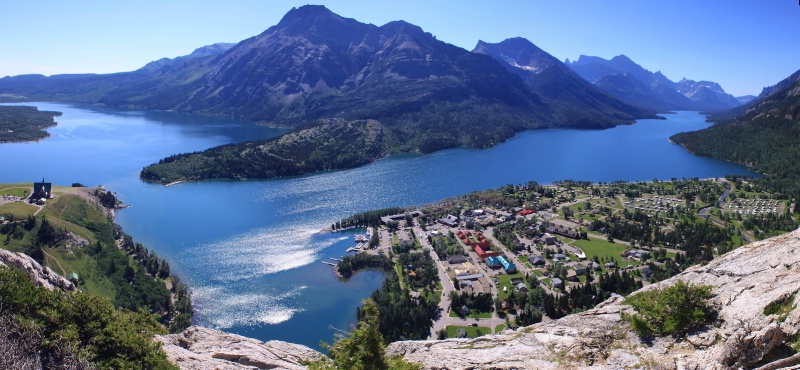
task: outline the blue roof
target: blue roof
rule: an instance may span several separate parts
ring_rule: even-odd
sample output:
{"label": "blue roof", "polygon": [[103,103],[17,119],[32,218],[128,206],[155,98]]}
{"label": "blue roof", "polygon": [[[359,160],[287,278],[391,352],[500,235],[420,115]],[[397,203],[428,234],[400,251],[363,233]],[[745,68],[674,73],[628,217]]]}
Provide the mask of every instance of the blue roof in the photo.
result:
{"label": "blue roof", "polygon": [[516,268],[515,264],[511,263],[503,256],[498,256],[497,258],[498,260],[503,266],[505,270],[516,270]]}
{"label": "blue roof", "polygon": [[496,266],[501,264],[497,257],[491,256],[489,257],[487,257],[485,261],[486,261],[487,265],[492,266]]}

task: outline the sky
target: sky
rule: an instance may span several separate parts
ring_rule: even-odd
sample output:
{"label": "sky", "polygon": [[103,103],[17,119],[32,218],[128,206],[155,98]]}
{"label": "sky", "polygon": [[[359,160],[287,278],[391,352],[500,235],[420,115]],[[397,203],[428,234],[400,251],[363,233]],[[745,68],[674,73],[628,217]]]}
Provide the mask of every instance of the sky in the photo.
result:
{"label": "sky", "polygon": [[237,42],[259,34],[279,21],[291,8],[309,4],[322,4],[341,16],[380,26],[394,20],[403,20],[421,27],[443,41],[471,50],[478,41],[498,42],[511,37],[524,37],[557,58],[575,60],[581,55],[599,56],[608,59],[623,53],[647,69],[661,72],[674,81],[684,78],[715,81],[734,96],[757,95],[763,87],[775,84],[800,68],[800,4],[793,0],[572,0],[568,1],[508,0],[485,1],[469,0],[338,0],[317,2],[273,0],[184,1],[142,0],[131,2],[85,0],[81,1],[41,0],[32,2],[12,1],[3,2],[0,47],[0,76],[25,74],[108,73],[136,70],[152,60],[185,55],[199,47],[218,42]]}

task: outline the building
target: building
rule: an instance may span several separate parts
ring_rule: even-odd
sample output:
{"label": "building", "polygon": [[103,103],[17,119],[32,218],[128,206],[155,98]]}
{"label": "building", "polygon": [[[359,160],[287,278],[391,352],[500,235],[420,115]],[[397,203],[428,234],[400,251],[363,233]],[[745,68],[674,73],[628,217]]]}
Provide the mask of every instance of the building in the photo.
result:
{"label": "building", "polygon": [[459,219],[457,216],[451,215],[447,215],[449,216],[439,219],[438,222],[440,223],[450,227],[457,227],[458,225]]}
{"label": "building", "polygon": [[498,256],[498,253],[490,250],[485,250],[480,246],[475,246],[474,250],[478,255],[481,259],[485,260],[489,257],[494,257]]}
{"label": "building", "polygon": [[581,275],[585,275],[587,271],[587,269],[584,265],[578,264],[574,266],[576,274]]}
{"label": "building", "polygon": [[449,264],[459,264],[464,263],[468,261],[466,257],[462,255],[451,255],[447,257],[447,260]]}
{"label": "building", "polygon": [[73,272],[68,275],[67,280],[68,280],[74,283],[73,284],[77,285],[80,279],[78,274],[75,272]]}
{"label": "building", "polygon": [[52,184],[47,182],[46,183],[43,177],[42,182],[33,182],[33,192],[30,197],[32,199],[50,199],[52,196]]}
{"label": "building", "polygon": [[413,239],[409,232],[407,231],[399,231],[397,234],[398,236],[400,248],[401,247],[404,249],[413,247],[414,243]]}
{"label": "building", "polygon": [[497,258],[500,263],[506,271],[507,273],[511,274],[516,272],[517,270],[515,264],[511,263],[503,256],[498,256]]}
{"label": "building", "polygon": [[546,264],[546,260],[543,257],[539,256],[535,256],[531,258],[529,258],[529,261],[532,265],[537,266],[541,266]]}
{"label": "building", "polygon": [[486,264],[490,267],[493,268],[498,268],[502,265],[501,264],[497,257],[493,256],[490,256],[485,259]]}
{"label": "building", "polygon": [[523,282],[516,285],[516,289],[522,292],[527,292],[528,290],[527,285]]}
{"label": "building", "polygon": [[580,233],[576,230],[569,229],[561,226],[548,226],[545,231],[548,233],[551,233],[561,235],[573,239],[580,239]]}
{"label": "building", "polygon": [[560,278],[555,278],[551,279],[552,288],[562,288],[564,287],[563,282]]}
{"label": "building", "polygon": [[466,274],[462,275],[456,276],[456,280],[460,282],[461,281],[463,281],[476,280],[484,276],[481,274]]}
{"label": "building", "polygon": [[578,276],[575,270],[568,270],[566,274],[566,279],[570,281],[578,281]]}
{"label": "building", "polygon": [[554,260],[558,261],[565,260],[567,257],[563,254],[554,254],[553,257]]}
{"label": "building", "polygon": [[[392,221],[400,221],[405,219],[406,213],[401,213],[403,214],[397,214],[385,216],[381,217],[381,221],[383,224],[387,224]],[[409,212],[409,214],[412,218],[416,218],[422,215],[423,215],[423,213],[419,211],[412,211],[414,212]]]}
{"label": "building", "polygon": [[540,237],[540,239],[544,244],[549,246],[551,245],[555,245],[556,243],[556,238],[550,234],[549,233],[545,233],[544,235]]}

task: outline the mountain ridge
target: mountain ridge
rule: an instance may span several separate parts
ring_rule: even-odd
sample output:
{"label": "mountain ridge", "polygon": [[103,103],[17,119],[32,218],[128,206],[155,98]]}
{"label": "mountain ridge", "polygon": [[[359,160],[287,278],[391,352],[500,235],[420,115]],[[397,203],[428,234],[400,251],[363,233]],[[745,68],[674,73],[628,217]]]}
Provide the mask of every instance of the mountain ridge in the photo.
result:
{"label": "mountain ridge", "polygon": [[[692,110],[715,111],[733,108],[741,104],[739,100],[726,93],[718,83],[707,81],[694,81],[685,78],[678,82],[674,82],[663,75],[660,71],[652,72],[639,65],[625,55],[618,55],[609,60],[594,56],[581,55],[577,60],[566,64],[573,70],[587,80],[616,97],[631,104],[659,111],[680,110]],[[642,83],[649,90],[641,90],[641,86],[637,86],[631,90],[632,82],[612,77],[616,75],[625,75]]]}

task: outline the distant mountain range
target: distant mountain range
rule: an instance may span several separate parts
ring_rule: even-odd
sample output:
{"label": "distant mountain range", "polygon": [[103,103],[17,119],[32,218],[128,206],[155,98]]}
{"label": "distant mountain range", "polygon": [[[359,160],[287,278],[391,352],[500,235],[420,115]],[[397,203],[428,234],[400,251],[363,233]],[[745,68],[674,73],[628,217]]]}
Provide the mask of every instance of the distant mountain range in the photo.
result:
{"label": "distant mountain range", "polygon": [[683,79],[678,82],[671,81],[659,71],[655,73],[645,69],[624,55],[617,56],[608,61],[599,57],[582,55],[575,63],[568,60],[564,63],[583,78],[612,95],[627,103],[656,111],[686,110],[718,111],[732,108],[742,104],[738,99],[726,93],[718,83],[707,81],[698,81]]}

